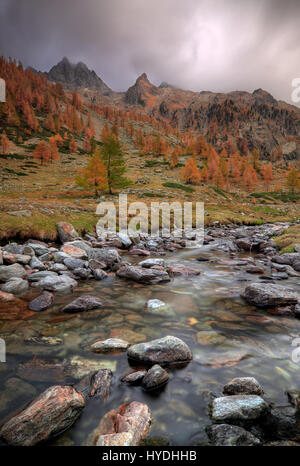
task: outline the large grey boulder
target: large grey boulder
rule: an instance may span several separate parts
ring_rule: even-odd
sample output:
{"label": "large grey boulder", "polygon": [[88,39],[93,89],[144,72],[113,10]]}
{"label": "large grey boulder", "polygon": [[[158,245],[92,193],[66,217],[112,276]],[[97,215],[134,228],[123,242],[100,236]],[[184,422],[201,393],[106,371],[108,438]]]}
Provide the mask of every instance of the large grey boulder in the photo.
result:
{"label": "large grey boulder", "polygon": [[206,431],[209,439],[213,445],[218,446],[251,446],[260,444],[260,440],[252,434],[243,428],[238,426],[234,426],[226,424],[217,424],[206,427]]}
{"label": "large grey boulder", "polygon": [[43,279],[47,277],[57,277],[57,273],[52,271],[48,271],[48,270],[46,271],[41,271],[32,273],[28,275],[28,280],[31,282],[38,282]]}
{"label": "large grey boulder", "polygon": [[138,265],[145,268],[150,268],[154,266],[158,266],[163,267],[165,266],[165,262],[164,259],[158,258],[150,258],[152,259],[147,259],[143,261],[141,261]]}
{"label": "large grey boulder", "polygon": [[103,263],[107,265],[106,266],[111,268],[114,264],[118,263],[122,260],[117,250],[113,248],[102,248],[104,249],[97,248],[93,248],[88,251],[88,259],[91,260],[95,260]]}
{"label": "large grey boulder", "polygon": [[77,286],[77,282],[73,279],[70,277],[66,275],[63,275],[59,276],[48,276],[39,281],[38,284],[40,288],[45,290],[59,292],[72,292],[75,287]]}
{"label": "large grey boulder", "polygon": [[11,254],[23,254],[23,250],[24,246],[16,243],[9,243],[3,247],[3,251],[4,251]]}
{"label": "large grey boulder", "polygon": [[33,269],[37,269],[41,271],[47,270],[46,269],[46,267],[41,260],[40,261],[37,257],[33,256],[30,261],[30,267]]}
{"label": "large grey boulder", "polygon": [[300,297],[297,293],[286,287],[275,284],[267,283],[269,284],[256,283],[252,283],[246,287],[242,295],[244,299],[251,304],[261,307],[279,306],[284,305],[296,304]]}
{"label": "large grey boulder", "polygon": [[57,229],[59,238],[62,243],[69,242],[77,239],[79,236],[73,225],[67,222],[59,222],[57,225]]}
{"label": "large grey boulder", "polygon": [[26,408],[3,425],[0,432],[0,436],[11,446],[32,446],[62,432],[69,428],[77,419],[85,405],[85,400],[83,395],[79,393],[71,386],[53,386],[46,390]]}
{"label": "large grey boulder", "polygon": [[241,394],[248,395],[263,395],[264,391],[256,379],[252,377],[239,377],[233,379],[224,386],[223,393],[227,395],[237,395]]}
{"label": "large grey boulder", "polygon": [[37,256],[41,256],[45,254],[49,253],[49,251],[48,247],[42,244],[36,243],[27,243],[26,246],[29,247],[34,250],[34,251]]}
{"label": "large grey boulder", "polygon": [[211,412],[211,417],[214,422],[221,423],[237,424],[241,422],[254,421],[260,418],[268,412],[268,405],[260,396],[254,395],[231,395],[233,396],[228,396],[216,398],[212,401]]}
{"label": "large grey boulder", "polygon": [[170,281],[170,277],[166,271],[153,269],[149,269],[139,266],[126,265],[119,268],[116,274],[121,278],[129,279],[135,281],[139,283],[148,284],[155,284],[163,282],[167,282]]}
{"label": "large grey boulder", "polygon": [[192,353],[187,344],[177,337],[171,336],[167,336],[162,338],[143,343],[136,344],[129,347],[127,354],[129,358],[147,363],[154,363],[165,364],[185,362],[192,360]]}
{"label": "large grey boulder", "polygon": [[8,265],[4,265],[0,266],[0,282],[5,282],[11,279],[12,278],[25,278],[27,275],[25,270],[22,266],[22,265],[15,263],[17,264]]}
{"label": "large grey boulder", "polygon": [[169,375],[167,371],[160,366],[161,365],[155,364],[157,365],[152,366],[147,373],[143,378],[142,383],[142,387],[147,391],[153,390],[159,388],[167,383],[169,379]]}
{"label": "large grey boulder", "polygon": [[1,287],[1,291],[14,294],[15,295],[19,296],[26,293],[28,291],[29,287],[28,281],[21,278],[18,278],[14,277],[9,280],[3,285]]}

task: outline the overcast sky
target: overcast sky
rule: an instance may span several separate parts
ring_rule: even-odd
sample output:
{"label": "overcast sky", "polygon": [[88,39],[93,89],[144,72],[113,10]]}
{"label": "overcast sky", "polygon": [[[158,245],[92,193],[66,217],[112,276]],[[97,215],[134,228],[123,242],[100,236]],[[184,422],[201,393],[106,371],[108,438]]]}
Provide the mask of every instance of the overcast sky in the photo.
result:
{"label": "overcast sky", "polygon": [[272,93],[275,97],[290,101],[292,79],[300,76],[300,0],[4,0],[0,0],[0,54],[20,59],[26,67],[30,65],[45,72],[65,55],[73,62],[83,61],[91,68],[114,90],[126,90],[142,72],[146,72],[150,80],[158,86],[163,80],[185,89],[218,91],[243,90],[251,91],[260,87]]}

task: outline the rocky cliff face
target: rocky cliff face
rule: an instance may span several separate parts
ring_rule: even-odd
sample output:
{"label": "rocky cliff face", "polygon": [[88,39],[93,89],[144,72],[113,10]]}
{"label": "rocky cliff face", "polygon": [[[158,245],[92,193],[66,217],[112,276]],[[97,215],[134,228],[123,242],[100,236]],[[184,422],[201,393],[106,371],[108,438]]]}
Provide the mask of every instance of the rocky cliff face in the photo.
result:
{"label": "rocky cliff face", "polygon": [[50,81],[58,82],[62,84],[67,90],[82,89],[87,88],[92,90],[96,90],[105,95],[109,95],[111,93],[111,89],[101,80],[94,71],[88,69],[88,68],[84,63],[80,62],[76,64],[73,64],[65,57],[56,65],[52,67],[47,76]]}
{"label": "rocky cliff face", "polygon": [[[149,104],[154,103],[155,97],[160,93],[157,87],[150,83],[145,72],[136,80],[135,84],[128,89],[125,95],[125,104],[135,105],[150,106]],[[153,99],[154,96],[154,101]]]}

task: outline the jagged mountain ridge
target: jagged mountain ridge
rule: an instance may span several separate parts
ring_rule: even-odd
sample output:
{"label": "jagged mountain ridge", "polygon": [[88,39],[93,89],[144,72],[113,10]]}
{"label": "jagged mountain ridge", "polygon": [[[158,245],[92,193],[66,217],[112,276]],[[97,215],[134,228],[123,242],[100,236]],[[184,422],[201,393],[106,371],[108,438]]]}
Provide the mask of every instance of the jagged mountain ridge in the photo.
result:
{"label": "jagged mountain ridge", "polygon": [[221,147],[223,143],[229,139],[233,141],[240,140],[245,140],[249,150],[256,148],[260,150],[263,156],[267,157],[279,146],[286,158],[300,158],[300,145],[298,141],[292,141],[287,138],[300,139],[300,109],[282,101],[277,101],[271,94],[264,90],[258,89],[251,93],[244,91],[234,91],[226,93],[218,93],[207,91],[197,92],[179,89],[164,82],[160,86],[156,86],[149,81],[146,73],[141,74],[133,85],[125,92],[115,93],[98,77],[94,71],[90,71],[85,64],[81,63],[74,65],[65,57],[46,74],[50,81],[60,82],[67,90],[75,89],[81,91],[86,99],[93,103],[109,102],[122,106],[136,106],[159,120],[166,120],[172,125],[182,130],[194,130],[208,136],[217,147]]}
{"label": "jagged mountain ridge", "polygon": [[53,66],[48,73],[45,73],[47,77],[50,81],[57,82],[61,83],[66,89],[71,90],[77,90],[87,88],[92,90],[96,90],[105,95],[109,95],[112,91],[111,90],[94,71],[89,69],[84,63],[80,62],[76,64],[72,64],[68,59],[69,58],[64,57],[58,64]]}

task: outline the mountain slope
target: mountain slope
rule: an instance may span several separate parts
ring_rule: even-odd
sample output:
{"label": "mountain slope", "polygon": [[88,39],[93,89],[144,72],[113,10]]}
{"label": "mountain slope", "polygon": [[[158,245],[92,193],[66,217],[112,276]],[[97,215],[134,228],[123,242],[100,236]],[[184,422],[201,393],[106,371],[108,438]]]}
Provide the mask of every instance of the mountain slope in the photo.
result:
{"label": "mountain slope", "polygon": [[124,100],[126,104],[141,106],[153,116],[160,120],[167,120],[172,126],[177,127],[181,130],[192,130],[205,135],[217,148],[221,148],[225,142],[230,142],[236,149],[241,151],[243,146],[248,150],[259,149],[263,156],[268,157],[272,152],[280,150],[288,158],[300,158],[300,109],[282,101],[278,101],[269,93],[261,89],[257,89],[252,93],[240,91],[235,91],[227,93],[217,93],[205,91],[199,92],[186,91],[167,86],[157,87],[150,83],[147,77],[144,73],[139,77],[134,86],[130,87],[126,93]]}

